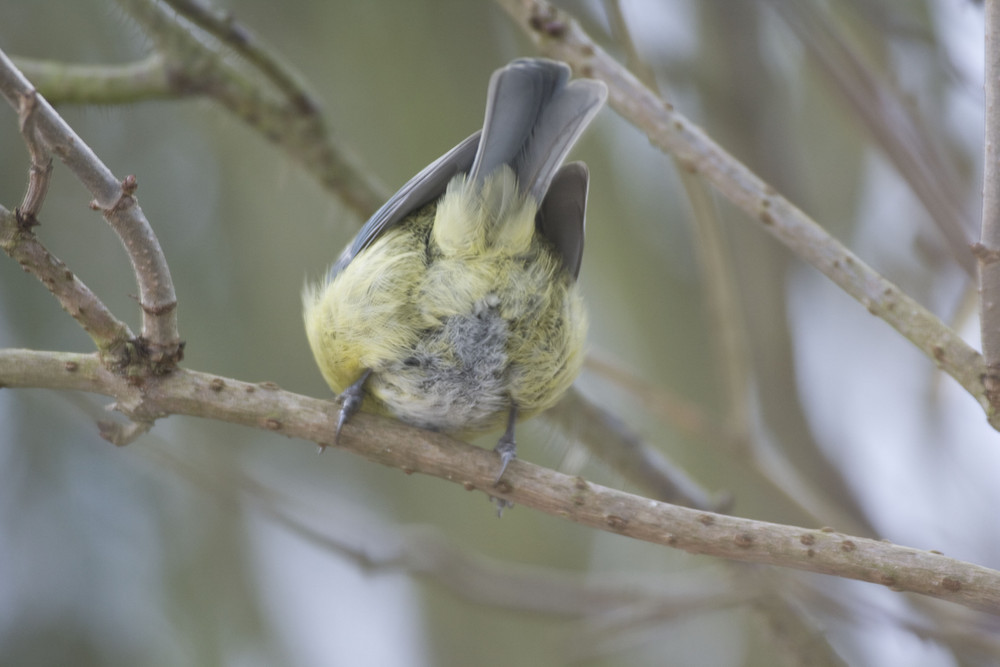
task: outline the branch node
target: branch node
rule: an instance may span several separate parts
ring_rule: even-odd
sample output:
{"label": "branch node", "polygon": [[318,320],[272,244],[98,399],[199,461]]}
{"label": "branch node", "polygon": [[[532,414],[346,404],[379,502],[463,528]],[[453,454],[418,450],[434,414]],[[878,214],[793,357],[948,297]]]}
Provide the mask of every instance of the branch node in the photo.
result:
{"label": "branch node", "polygon": [[21,233],[30,232],[33,227],[40,225],[40,223],[36,216],[30,211],[26,210],[22,207],[16,207],[14,210],[14,215],[18,230]]}
{"label": "branch node", "polygon": [[110,421],[99,421],[97,424],[100,436],[112,444],[118,447],[123,447],[129,444],[142,435],[149,431],[153,425],[152,422],[138,421],[133,421],[125,425]]}
{"label": "branch node", "polygon": [[161,316],[177,308],[177,301],[175,300],[168,303],[152,306],[144,304],[140,302],[140,308],[148,315],[156,317],[157,316]]}
{"label": "branch node", "polygon": [[39,224],[37,217],[46,196],[52,170],[52,160],[39,138],[36,128],[36,112],[38,108],[38,95],[36,90],[31,89],[18,96],[18,105],[19,127],[31,159],[28,187],[20,207],[15,210],[16,218],[19,226],[23,231]]}
{"label": "branch node", "polygon": [[1000,261],[1000,250],[989,248],[980,242],[977,242],[971,246],[972,253],[982,264],[987,265]]}
{"label": "branch node", "polygon": [[564,36],[568,27],[566,22],[555,8],[549,5],[536,5],[533,10],[528,22],[532,29],[549,37],[560,38]]}
{"label": "branch node", "polygon": [[163,376],[173,372],[183,357],[185,342],[180,341],[172,345],[161,346],[155,345],[142,336],[137,336],[101,351],[102,364],[111,372],[120,377],[126,378],[133,386],[142,385],[147,378]]}
{"label": "branch node", "polygon": [[121,185],[123,195],[132,196],[138,187],[137,180],[135,175],[129,174],[122,180]]}

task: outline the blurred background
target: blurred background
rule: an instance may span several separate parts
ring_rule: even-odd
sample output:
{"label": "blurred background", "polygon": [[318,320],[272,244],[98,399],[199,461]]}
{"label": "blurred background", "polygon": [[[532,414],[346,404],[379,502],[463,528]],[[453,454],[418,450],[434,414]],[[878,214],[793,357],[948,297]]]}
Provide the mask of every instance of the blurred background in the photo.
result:
{"label": "blurred background", "polygon": [[[313,445],[227,424],[170,416],[124,450],[100,439],[94,420],[108,417],[102,397],[40,390],[0,391],[0,660],[2,665],[771,665],[775,664],[986,665],[1000,660],[1000,622],[962,608],[829,577],[735,565],[624,539],[516,507],[500,519],[483,496],[435,479],[407,476],[334,450],[317,457]],[[882,538],[1000,569],[1000,441],[975,401],[910,344],[720,197],[703,193],[637,130],[606,108],[572,154],[592,170],[587,243],[580,280],[591,312],[592,363],[576,387],[717,498],[730,495],[735,515]],[[625,0],[565,4],[594,39],[660,90],[676,108],[869,263],[978,346],[978,321],[964,243],[978,238],[983,112],[983,7],[967,0],[840,0],[836,2]],[[320,397],[330,396],[304,340],[299,294],[305,279],[319,277],[363,220],[283,152],[208,99],[189,99],[108,106],[60,105],[59,111],[118,177],[137,175],[139,200],[163,247],[177,288],[186,367]],[[407,0],[351,4],[304,0],[218,0],[308,82],[333,133],[388,193],[481,125],[487,78],[508,60],[537,52],[496,3]],[[113,0],[1,0],[0,48],[15,57],[89,64],[129,63],[148,55],[154,43]],[[67,169],[57,164],[38,236],[121,318],[138,330],[135,281],[118,241]],[[0,257],[0,346],[92,352],[89,339],[37,281]],[[549,422],[537,418],[519,429],[520,456],[619,488],[647,493]],[[11,209],[21,201],[29,164],[13,109],[0,107],[0,203]]]}

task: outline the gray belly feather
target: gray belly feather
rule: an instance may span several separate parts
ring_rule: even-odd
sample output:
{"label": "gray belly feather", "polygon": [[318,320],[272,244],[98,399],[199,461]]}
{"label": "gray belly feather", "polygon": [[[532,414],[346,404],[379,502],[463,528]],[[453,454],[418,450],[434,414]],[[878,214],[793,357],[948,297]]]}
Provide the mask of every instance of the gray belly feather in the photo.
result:
{"label": "gray belly feather", "polygon": [[510,399],[507,394],[509,366],[507,347],[509,324],[500,316],[498,296],[490,295],[475,305],[470,314],[451,316],[443,320],[439,328],[426,332],[408,358],[377,370],[370,382],[369,390],[390,406],[398,418],[418,426],[445,431],[489,428],[499,425],[510,408]]}

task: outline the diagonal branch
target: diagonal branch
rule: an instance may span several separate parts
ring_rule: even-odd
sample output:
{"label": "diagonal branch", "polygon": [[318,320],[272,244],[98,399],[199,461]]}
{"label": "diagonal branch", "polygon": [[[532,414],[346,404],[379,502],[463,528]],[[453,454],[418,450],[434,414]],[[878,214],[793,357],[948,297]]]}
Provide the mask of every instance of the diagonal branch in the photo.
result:
{"label": "diagonal branch", "polygon": [[51,254],[39,241],[30,228],[23,224],[20,216],[0,206],[0,248],[47,287],[69,314],[73,316],[94,342],[102,357],[113,366],[124,366],[131,355],[128,347],[134,336],[127,325],[116,318],[93,292],[60,260]]}
{"label": "diagonal branch", "polygon": [[304,116],[319,119],[320,106],[309,91],[306,83],[295,70],[285,64],[272,52],[264,47],[253,32],[240,23],[228,12],[218,10],[199,0],[164,0],[179,14],[218,39],[224,44],[238,53],[261,72],[289,102],[296,109]]}
{"label": "diagonal branch", "polygon": [[600,79],[609,86],[609,104],[626,119],[645,132],[652,143],[673,156],[687,169],[700,174],[724,196],[800,257],[815,267],[874,314],[892,326],[956,381],[980,403],[994,428],[1000,428],[1000,414],[989,402],[982,382],[987,368],[981,356],[932,313],[876,272],[825,230],[707,136],[701,129],[648,89],[598,45],[571,18],[542,0],[497,0],[532,38],[542,53],[566,61],[584,76]]}
{"label": "diagonal branch", "polygon": [[[188,0],[171,0],[176,12],[155,0],[117,0],[123,9],[136,20],[153,41],[159,54],[164,58],[173,96],[199,95],[213,99],[249,126],[280,147],[303,166],[325,188],[338,195],[345,205],[365,219],[380,206],[385,197],[384,187],[359,166],[359,160],[334,140],[324,122],[317,103],[296,74],[261,47],[251,33],[228,17],[216,14],[199,2]],[[252,73],[264,76],[248,76],[246,69],[233,66],[218,46],[218,41],[233,48],[254,67]],[[190,25],[178,20],[178,12],[212,36],[214,40],[192,30]]]}

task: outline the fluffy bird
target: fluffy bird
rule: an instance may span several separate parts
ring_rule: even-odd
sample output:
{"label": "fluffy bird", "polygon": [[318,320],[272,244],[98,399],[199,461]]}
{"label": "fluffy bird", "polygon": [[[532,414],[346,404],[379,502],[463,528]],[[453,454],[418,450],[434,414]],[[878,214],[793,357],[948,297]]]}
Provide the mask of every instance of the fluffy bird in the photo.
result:
{"label": "fluffy bird", "polygon": [[484,127],[418,173],[369,219],[319,284],[306,286],[303,297],[305,325],[310,346],[323,376],[342,401],[336,434],[358,408],[390,415],[410,424],[463,437],[484,431],[505,429],[495,448],[500,458],[498,482],[516,453],[515,424],[554,405],[575,379],[583,360],[587,318],[577,284],[582,255],[589,174],[583,162],[561,164],[608,94],[602,82],[586,79],[571,80],[567,65],[546,59],[519,59],[496,71],[489,81]]}

